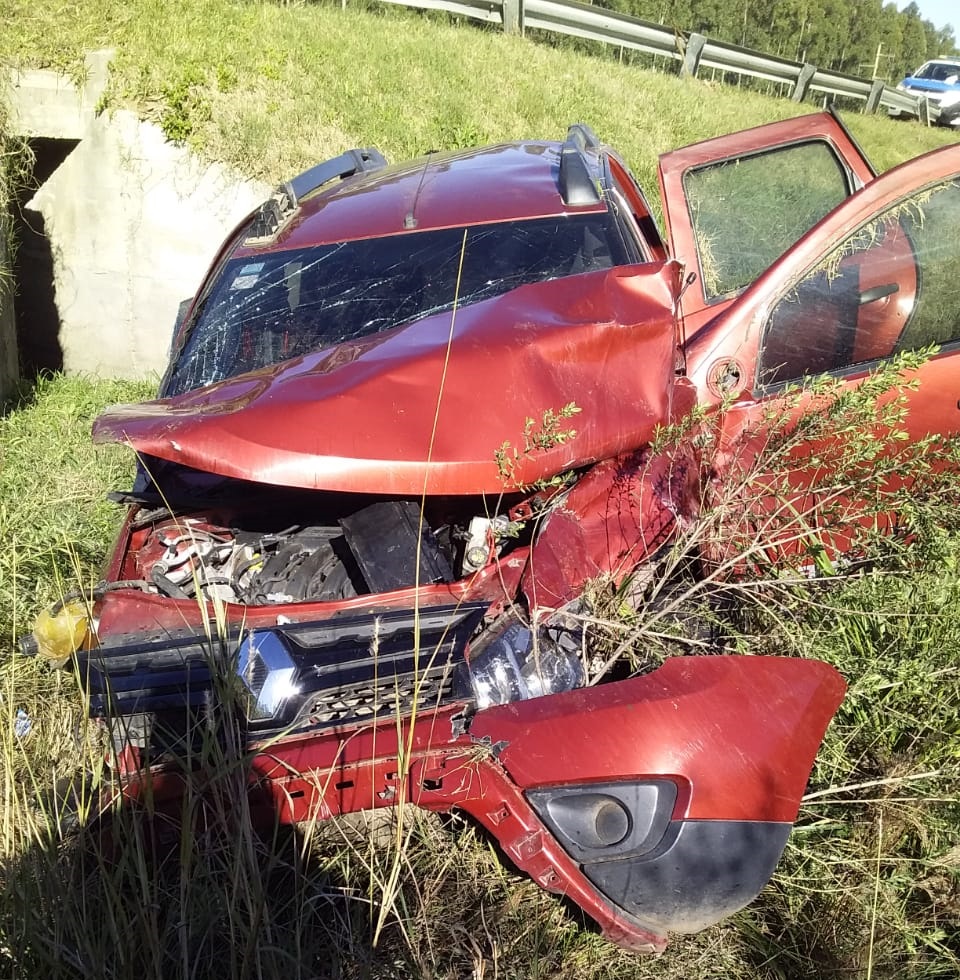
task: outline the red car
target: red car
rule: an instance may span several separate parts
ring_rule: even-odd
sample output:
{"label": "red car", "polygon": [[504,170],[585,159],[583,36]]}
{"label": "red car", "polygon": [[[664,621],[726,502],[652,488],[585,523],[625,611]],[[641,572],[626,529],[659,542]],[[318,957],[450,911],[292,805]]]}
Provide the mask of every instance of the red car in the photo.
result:
{"label": "red car", "polygon": [[171,362],[155,402],[109,409],[95,424],[95,439],[129,444],[141,462],[125,520],[77,656],[95,713],[123,721],[127,779],[135,786],[152,764],[155,791],[162,793],[165,753],[187,734],[211,691],[211,672],[226,662],[243,681],[254,794],[285,822],[409,802],[433,810],[464,810],[489,830],[508,857],[542,886],[578,901],[613,941],[633,949],[660,950],[668,932],[700,929],[750,902],[770,877],[791,829],[820,740],[843,695],[844,681],[824,662],[770,657],[682,656],[641,677],[596,667],[583,596],[597,579],[619,583],[648,566],[704,497],[702,469],[655,450],[657,429],[699,406],[719,413],[720,440],[731,447],[799,379],[824,372],[853,381],[898,352],[938,342],[943,351],[924,363],[908,424],[918,434],[956,429],[957,393],[948,382],[960,324],[960,146],[936,151],[878,177],[835,115],[815,114],[695,145],[663,157],[661,174],[666,240],[623,160],[580,125],[562,142],[525,142],[440,154],[392,167],[374,150],[353,150],[286,183],[228,238],[175,332]]}

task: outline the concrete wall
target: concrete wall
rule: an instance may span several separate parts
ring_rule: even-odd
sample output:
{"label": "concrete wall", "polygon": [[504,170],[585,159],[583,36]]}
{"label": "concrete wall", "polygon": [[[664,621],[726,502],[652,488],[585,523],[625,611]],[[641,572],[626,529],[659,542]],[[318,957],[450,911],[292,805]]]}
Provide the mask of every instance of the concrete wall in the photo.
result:
{"label": "concrete wall", "polygon": [[[225,168],[202,163],[187,150],[168,143],[159,128],[126,111],[95,113],[107,83],[110,51],[89,54],[83,84],[49,71],[10,72],[8,88],[12,133],[29,138],[80,141],[29,202],[24,214],[32,227],[43,228],[52,261],[56,311],[51,340],[61,354],[65,372],[120,377],[138,377],[163,371],[179,302],[193,294],[221,242],[236,223],[267,197],[270,187],[245,181]],[[37,324],[20,323],[21,348],[26,351],[41,334]],[[0,370],[9,353],[8,346],[0,346]]]}
{"label": "concrete wall", "polygon": [[64,371],[102,376],[135,377],[162,372],[165,364],[179,302],[193,294],[219,245],[235,224],[267,196],[268,186],[241,180],[221,166],[203,163],[187,150],[168,143],[159,128],[124,110],[97,116],[87,125],[80,143],[27,204],[27,210],[38,211],[51,246]]}
{"label": "concrete wall", "polygon": [[87,127],[94,119],[97,105],[106,87],[109,65],[113,52],[108,49],[88,53],[85,59],[85,70],[82,84],[77,84],[67,76],[47,70],[10,70],[7,97],[10,105],[11,131],[28,138],[37,136],[58,139],[81,139]]}

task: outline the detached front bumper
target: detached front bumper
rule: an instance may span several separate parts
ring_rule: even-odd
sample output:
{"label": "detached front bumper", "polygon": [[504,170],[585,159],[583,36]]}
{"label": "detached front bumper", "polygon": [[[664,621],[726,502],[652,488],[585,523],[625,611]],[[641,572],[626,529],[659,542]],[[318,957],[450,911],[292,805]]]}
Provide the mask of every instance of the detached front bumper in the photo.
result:
{"label": "detached front bumper", "polygon": [[[611,941],[635,950],[660,951],[669,932],[695,932],[751,902],[769,879],[791,830],[821,738],[844,693],[844,682],[834,669],[818,661],[782,658],[719,656],[673,658],[647,676],[476,710],[442,685],[427,685],[428,696],[398,720],[396,700],[385,714],[343,724],[297,714],[296,731],[258,743],[257,723],[249,727],[251,797],[256,813],[283,822],[301,822],[405,802],[436,811],[465,810],[490,831],[509,860],[549,891],[568,896],[594,918]],[[123,793],[137,798],[148,784],[153,805],[176,804],[184,790],[182,768],[127,771]],[[150,665],[137,655],[124,678],[93,671],[89,676],[121,682],[126,694],[150,694]],[[409,683],[404,645],[397,640],[397,681],[390,680],[389,657],[378,668],[378,682],[388,688]],[[444,649],[456,660],[463,637]],[[338,625],[333,632],[342,637],[353,630]],[[302,641],[313,634],[297,626]]]}
{"label": "detached front bumper", "polygon": [[[628,946],[648,941],[659,949],[667,932],[695,932],[744,906],[756,896],[772,873],[791,829],[822,737],[843,696],[846,684],[835,670],[822,662],[783,658],[718,656],[673,658],[652,674],[626,681],[493,708],[476,714],[470,734],[503,747],[497,759],[547,831],[543,838],[563,853],[554,867],[565,891],[599,922],[610,938]],[[543,868],[533,875],[542,882]]]}

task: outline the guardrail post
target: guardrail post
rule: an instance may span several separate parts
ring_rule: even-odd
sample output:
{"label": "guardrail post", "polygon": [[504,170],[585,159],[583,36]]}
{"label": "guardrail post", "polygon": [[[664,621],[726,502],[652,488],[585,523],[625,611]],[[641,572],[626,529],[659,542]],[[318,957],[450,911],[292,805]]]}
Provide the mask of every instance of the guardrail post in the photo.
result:
{"label": "guardrail post", "polygon": [[811,82],[817,70],[816,66],[807,63],[802,66],[793,90],[791,95],[791,99],[796,102],[802,102],[806,96]]}
{"label": "guardrail post", "polygon": [[705,36],[694,33],[689,35],[686,43],[681,74],[696,77],[703,49],[707,40]]}
{"label": "guardrail post", "polygon": [[878,107],[885,88],[885,84],[882,80],[874,79],[871,90],[866,103],[864,111],[869,114],[875,113]]}
{"label": "guardrail post", "polygon": [[508,34],[523,34],[523,0],[502,0],[502,16],[504,32]]}
{"label": "guardrail post", "polygon": [[917,106],[918,114],[918,119],[923,125],[930,126],[931,122],[930,104],[928,99],[924,97],[919,97]]}

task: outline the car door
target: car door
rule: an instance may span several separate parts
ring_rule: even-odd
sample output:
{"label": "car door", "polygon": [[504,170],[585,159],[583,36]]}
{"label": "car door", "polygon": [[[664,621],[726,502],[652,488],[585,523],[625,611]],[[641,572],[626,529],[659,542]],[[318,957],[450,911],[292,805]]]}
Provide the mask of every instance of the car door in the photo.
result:
{"label": "car door", "polygon": [[[821,394],[802,386],[811,378],[825,374],[843,386],[861,384],[876,367],[892,362],[898,354],[936,347],[909,376],[912,386],[903,391],[907,446],[928,436],[950,437],[960,433],[960,391],[958,385],[960,342],[960,146],[951,146],[922,156],[880,176],[833,211],[756,280],[744,293],[694,337],[687,350],[688,369],[703,401],[717,409],[716,480],[729,484],[734,471],[743,471],[768,442],[771,430],[825,409]],[[820,451],[823,440],[833,438],[822,428],[814,441],[793,447],[798,474],[831,458]]]}
{"label": "car door", "polygon": [[659,173],[670,252],[684,265],[688,283],[680,302],[685,337],[691,338],[802,235],[844,199],[874,178],[875,171],[836,114],[816,113],[705,141],[660,156]]}

